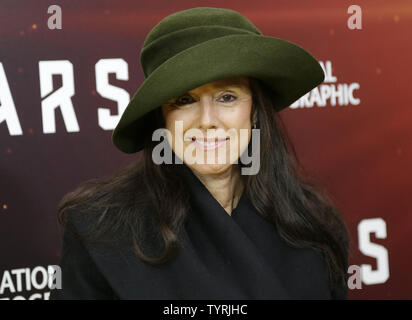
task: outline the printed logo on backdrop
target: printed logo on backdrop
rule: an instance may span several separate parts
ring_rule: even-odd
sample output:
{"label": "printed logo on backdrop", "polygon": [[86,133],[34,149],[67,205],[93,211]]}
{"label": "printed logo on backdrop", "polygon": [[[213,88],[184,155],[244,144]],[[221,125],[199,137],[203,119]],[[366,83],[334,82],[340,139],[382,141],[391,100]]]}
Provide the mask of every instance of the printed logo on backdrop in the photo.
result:
{"label": "printed logo on backdrop", "polygon": [[387,248],[380,244],[375,243],[371,241],[371,235],[374,234],[377,239],[387,239],[387,228],[385,220],[381,218],[368,218],[360,221],[358,225],[358,243],[360,252],[365,256],[372,258],[376,260],[376,268],[369,264],[355,265],[350,265],[348,269],[349,276],[347,283],[349,289],[362,289],[362,283],[366,285],[373,285],[386,283],[390,279],[389,262],[389,256]]}
{"label": "printed logo on backdrop", "polygon": [[332,72],[332,61],[326,61],[324,62],[320,61],[319,62],[325,74],[325,79],[323,83],[312,90],[293,103],[290,107],[292,109],[302,108],[321,107],[332,106],[330,107],[341,106],[356,106],[360,104],[360,99],[355,96],[360,87],[359,83],[355,82],[349,83],[339,83],[337,77]]}
{"label": "printed logo on backdrop", "polygon": [[[75,85],[74,72],[74,65],[68,60],[38,61],[40,91],[39,100],[43,134],[56,134],[56,113],[61,114],[67,132],[80,132],[80,128],[72,99],[82,89]],[[110,108],[96,106],[96,110],[98,126],[104,130],[114,130],[130,100],[130,95],[125,89],[117,87],[109,83],[109,73],[115,73],[116,79],[125,81],[129,80],[128,63],[119,57],[111,59],[100,59],[95,65],[96,93],[105,98],[117,103],[117,113],[113,114]],[[360,99],[355,96],[360,87],[359,83],[339,83],[337,78],[332,72],[332,61],[319,62],[325,73],[325,79],[323,83],[299,99],[289,107],[292,109],[309,107],[344,106],[356,106],[360,104]],[[19,113],[14,102],[14,96],[19,94],[11,91],[5,70],[0,60],[0,124],[7,126],[10,136],[22,136],[23,132]],[[61,76],[62,85],[58,88],[53,87],[53,75]]]}
{"label": "printed logo on backdrop", "polygon": [[0,279],[0,300],[36,300],[38,299],[49,300],[50,290],[62,288],[61,268],[57,265],[50,265],[46,267],[38,266],[31,269],[29,268],[21,268],[4,271]]}

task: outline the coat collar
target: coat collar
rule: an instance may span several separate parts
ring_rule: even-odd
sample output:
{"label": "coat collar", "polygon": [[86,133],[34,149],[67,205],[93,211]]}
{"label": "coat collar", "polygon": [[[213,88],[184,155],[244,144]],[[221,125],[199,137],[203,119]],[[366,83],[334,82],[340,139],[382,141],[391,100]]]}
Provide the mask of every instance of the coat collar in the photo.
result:
{"label": "coat collar", "polygon": [[246,204],[246,199],[245,188],[240,198],[236,207],[232,211],[230,216],[226,211],[210,192],[203,183],[193,172],[185,163],[182,164],[175,164],[175,168],[179,175],[188,187],[189,192],[191,197],[191,203],[195,208],[199,209],[206,208],[220,215],[224,215],[231,219],[235,217],[245,210],[241,210]]}

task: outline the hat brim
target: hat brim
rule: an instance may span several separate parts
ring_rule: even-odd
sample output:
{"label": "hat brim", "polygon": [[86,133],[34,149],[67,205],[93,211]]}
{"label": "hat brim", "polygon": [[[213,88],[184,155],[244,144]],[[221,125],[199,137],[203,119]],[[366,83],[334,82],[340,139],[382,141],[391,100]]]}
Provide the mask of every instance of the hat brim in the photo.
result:
{"label": "hat brim", "polygon": [[244,35],[229,35],[204,42],[183,51],[164,62],[145,79],[130,101],[112,135],[112,143],[121,151],[125,153],[134,153],[140,151],[143,147],[143,137],[148,134],[145,124],[145,116],[151,111],[159,107],[170,99],[211,81],[234,76],[251,76],[259,79],[271,89],[276,99],[276,110],[281,111],[324,81],[324,73],[318,61],[307,51],[295,44],[285,40],[268,36]]}

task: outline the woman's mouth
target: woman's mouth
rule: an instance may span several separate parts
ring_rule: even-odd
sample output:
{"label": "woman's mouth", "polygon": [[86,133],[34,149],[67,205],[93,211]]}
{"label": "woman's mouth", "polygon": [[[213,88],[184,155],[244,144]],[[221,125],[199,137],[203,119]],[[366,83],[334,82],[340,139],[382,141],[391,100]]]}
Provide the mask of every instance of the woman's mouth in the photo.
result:
{"label": "woman's mouth", "polygon": [[195,143],[196,147],[204,150],[210,150],[219,148],[221,146],[226,143],[229,139],[230,138],[220,139],[198,139],[194,138],[191,140]]}

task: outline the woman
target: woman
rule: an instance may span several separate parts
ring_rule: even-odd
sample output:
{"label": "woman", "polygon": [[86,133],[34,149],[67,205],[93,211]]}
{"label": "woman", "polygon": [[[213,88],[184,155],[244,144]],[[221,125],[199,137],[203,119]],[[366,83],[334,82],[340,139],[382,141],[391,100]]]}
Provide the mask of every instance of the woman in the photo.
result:
{"label": "woman", "polygon": [[[327,198],[312,185],[299,169],[295,154],[278,112],[321,83],[324,75],[319,63],[305,50],[287,41],[265,36],[246,18],[234,10],[204,7],[198,7],[174,13],[156,25],[145,40],[141,54],[141,62],[146,78],[127,107],[113,133],[113,144],[124,153],[143,152],[135,162],[108,179],[88,182],[64,197],[59,207],[60,222],[65,226],[61,263],[62,275],[62,289],[52,290],[51,299],[329,299],[345,299],[347,294],[348,235],[342,217]],[[258,171],[248,170],[257,164],[243,161],[251,151],[254,162],[258,160]],[[155,133],[162,127],[166,133],[162,142]],[[259,140],[251,138],[257,131]],[[223,154],[223,162],[215,161]]]}

